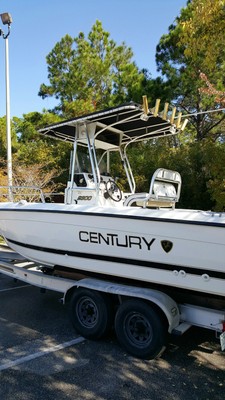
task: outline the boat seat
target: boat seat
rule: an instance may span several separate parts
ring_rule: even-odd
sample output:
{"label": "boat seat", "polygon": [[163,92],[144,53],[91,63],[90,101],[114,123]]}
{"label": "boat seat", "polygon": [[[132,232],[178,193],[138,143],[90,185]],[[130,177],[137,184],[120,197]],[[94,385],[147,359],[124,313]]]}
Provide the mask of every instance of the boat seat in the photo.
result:
{"label": "boat seat", "polygon": [[180,196],[181,184],[181,177],[178,172],[160,168],[155,171],[152,177],[150,185],[149,193],[135,193],[129,196],[124,202],[124,206],[130,206],[135,203],[135,205],[139,206],[146,207],[146,206],[155,208],[166,207],[175,207],[175,203],[179,201]]}

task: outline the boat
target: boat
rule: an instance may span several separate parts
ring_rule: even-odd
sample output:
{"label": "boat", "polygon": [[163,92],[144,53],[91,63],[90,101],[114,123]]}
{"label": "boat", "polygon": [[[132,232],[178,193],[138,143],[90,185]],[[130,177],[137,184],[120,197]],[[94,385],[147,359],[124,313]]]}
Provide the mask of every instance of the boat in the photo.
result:
{"label": "boat", "polygon": [[[175,116],[174,109],[169,115],[167,103],[160,114],[158,100],[153,110],[149,108],[145,96],[142,104],[130,103],[60,122],[39,130],[41,135],[73,143],[73,153],[70,165],[70,177],[65,190],[64,203],[30,202],[23,199],[16,202],[0,203],[0,231],[11,248],[26,258],[41,264],[48,274],[52,271],[57,274],[75,274],[122,282],[140,286],[162,288],[169,293],[173,292],[191,298],[212,298],[225,303],[225,213],[178,208],[182,181],[179,172],[159,167],[152,176],[148,193],[136,193],[136,184],[127,153],[128,146],[144,141],[175,136],[185,129],[187,121]],[[110,163],[117,152],[119,154],[129,188],[123,191],[117,180],[111,176]]]}

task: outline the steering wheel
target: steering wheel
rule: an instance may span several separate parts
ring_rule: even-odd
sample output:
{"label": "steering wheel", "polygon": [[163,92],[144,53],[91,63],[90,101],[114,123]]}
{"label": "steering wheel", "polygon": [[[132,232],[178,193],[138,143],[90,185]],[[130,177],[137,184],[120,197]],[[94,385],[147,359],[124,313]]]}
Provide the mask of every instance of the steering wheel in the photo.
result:
{"label": "steering wheel", "polygon": [[105,185],[106,187],[106,198],[110,197],[113,201],[117,202],[121,201],[122,197],[122,193],[120,188],[119,187],[116,183],[116,182],[112,180],[108,180]]}

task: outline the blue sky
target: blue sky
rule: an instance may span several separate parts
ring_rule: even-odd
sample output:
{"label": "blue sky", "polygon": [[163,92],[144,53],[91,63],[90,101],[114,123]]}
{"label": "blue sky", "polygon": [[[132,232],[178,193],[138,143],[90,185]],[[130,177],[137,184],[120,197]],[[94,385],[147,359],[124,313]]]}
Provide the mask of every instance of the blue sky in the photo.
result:
{"label": "blue sky", "polygon": [[[168,27],[180,13],[181,8],[186,6],[186,0],[71,0],[0,0],[0,13],[9,12],[13,19],[9,41],[10,89],[11,116],[20,116],[32,111],[41,111],[52,107],[57,103],[52,99],[42,100],[38,95],[39,88],[42,82],[48,84],[46,57],[58,41],[66,34],[76,37],[81,30],[86,36],[97,19],[101,21],[104,29],[110,33],[110,37],[118,44],[124,41],[126,45],[132,48],[134,55],[134,60],[140,68],[147,68],[154,78],[157,74],[155,62],[155,49],[161,36],[168,31]],[[0,118],[5,114],[5,41],[0,37],[0,88],[1,92],[0,101]],[[5,33],[8,27],[1,26]]]}

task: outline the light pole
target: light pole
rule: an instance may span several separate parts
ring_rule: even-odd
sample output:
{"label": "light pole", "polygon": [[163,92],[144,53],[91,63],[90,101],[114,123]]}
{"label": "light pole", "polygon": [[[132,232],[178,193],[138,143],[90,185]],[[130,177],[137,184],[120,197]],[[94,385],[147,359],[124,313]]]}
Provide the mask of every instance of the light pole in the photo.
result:
{"label": "light pole", "polygon": [[0,28],[0,36],[2,36],[5,41],[5,69],[6,91],[6,126],[7,148],[7,169],[8,185],[8,189],[9,201],[12,201],[12,159],[11,142],[11,138],[10,115],[10,99],[9,76],[9,64],[8,41],[8,37],[10,33],[10,29],[12,21],[12,16],[8,13],[2,13],[0,15],[3,25],[7,25],[8,27],[8,32],[5,34]]}

